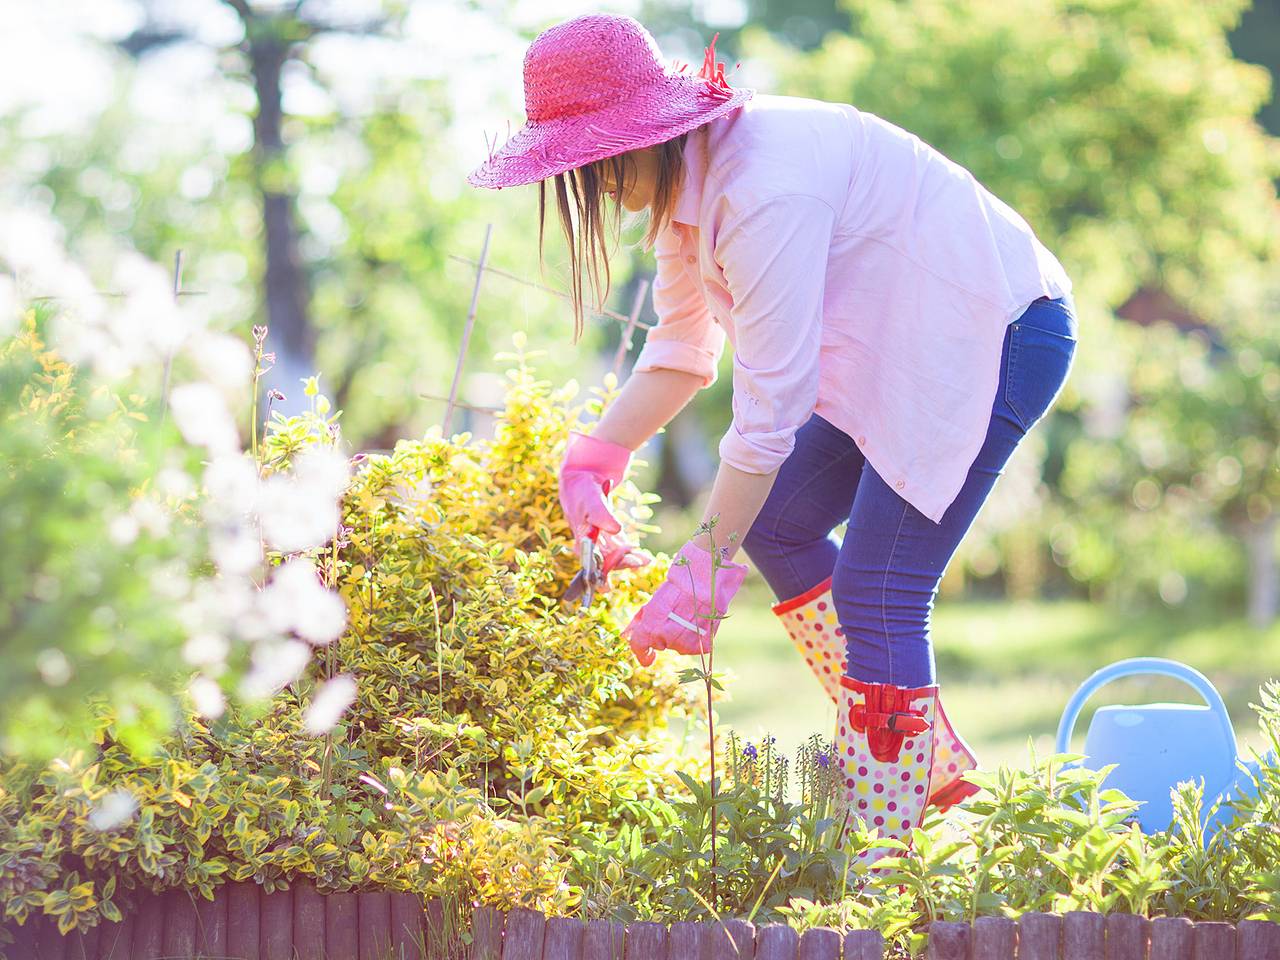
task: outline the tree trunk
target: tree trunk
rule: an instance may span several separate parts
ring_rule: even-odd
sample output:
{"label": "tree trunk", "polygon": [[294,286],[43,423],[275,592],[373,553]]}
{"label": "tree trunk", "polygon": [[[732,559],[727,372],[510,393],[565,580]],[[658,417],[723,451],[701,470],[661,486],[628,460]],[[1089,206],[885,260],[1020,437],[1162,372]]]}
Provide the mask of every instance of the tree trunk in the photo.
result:
{"label": "tree trunk", "polygon": [[1277,519],[1274,514],[1259,522],[1247,524],[1243,533],[1248,559],[1247,608],[1249,624],[1259,629],[1265,629],[1274,621],[1280,609],[1280,580],[1277,569],[1276,542]]}
{"label": "tree trunk", "polygon": [[310,323],[308,279],[301,263],[295,217],[292,178],[288,175],[282,129],[283,118],[281,82],[283,68],[289,57],[289,44],[274,29],[250,29],[250,62],[259,107],[254,120],[254,170],[262,197],[266,265],[264,287],[269,330],[268,349],[276,352],[276,367],[264,378],[266,387],[277,387],[288,399],[273,406],[285,414],[297,413],[308,406],[298,379],[314,374],[315,332]]}

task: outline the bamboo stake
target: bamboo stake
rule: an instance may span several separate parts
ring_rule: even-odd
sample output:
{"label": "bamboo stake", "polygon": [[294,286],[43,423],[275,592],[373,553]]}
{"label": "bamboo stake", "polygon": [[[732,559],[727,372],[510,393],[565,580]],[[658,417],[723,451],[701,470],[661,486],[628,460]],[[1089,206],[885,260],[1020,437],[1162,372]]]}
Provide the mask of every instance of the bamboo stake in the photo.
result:
{"label": "bamboo stake", "polygon": [[[471,404],[461,401],[454,401],[454,407],[458,409],[462,409],[474,412],[489,414],[495,414],[502,411],[505,408],[498,406],[491,406]],[[421,392],[417,395],[423,399],[438,401],[448,401],[448,397],[441,395]]]}
{"label": "bamboo stake", "polygon": [[[487,272],[558,297],[567,301],[571,299],[570,295],[562,291],[491,266],[482,266],[483,271]],[[600,311],[595,311],[594,315],[613,320],[625,326],[631,322],[629,317],[603,307]],[[448,254],[449,259],[472,266],[481,266],[474,260],[454,254]],[[642,329],[651,329],[653,325],[647,323],[637,322],[636,326]]]}
{"label": "bamboo stake", "polygon": [[634,331],[639,322],[639,317],[649,290],[650,282],[646,277],[639,282],[626,326],[622,334],[615,356],[612,368],[612,372],[615,378],[619,375],[623,363],[632,346],[632,340]]}
{"label": "bamboo stake", "polygon": [[[169,386],[172,362],[172,351],[167,351],[165,358],[161,396],[161,412],[160,423],[162,427],[165,422],[168,406]],[[180,304],[184,258],[183,250],[179,248],[175,253],[174,261],[172,290],[175,307]]]}
{"label": "bamboo stake", "polygon": [[458,388],[474,324],[480,288],[483,280],[493,226],[490,222],[486,227],[482,248],[477,266],[476,276],[470,304],[451,387],[442,425],[444,436],[449,436],[453,413],[456,405]]}

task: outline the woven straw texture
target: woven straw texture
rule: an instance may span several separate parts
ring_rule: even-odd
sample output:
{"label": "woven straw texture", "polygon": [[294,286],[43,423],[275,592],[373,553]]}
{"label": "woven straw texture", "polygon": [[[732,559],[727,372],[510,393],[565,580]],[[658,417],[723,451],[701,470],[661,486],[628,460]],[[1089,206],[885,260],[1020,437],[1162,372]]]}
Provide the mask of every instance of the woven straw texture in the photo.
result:
{"label": "woven straw texture", "polygon": [[642,25],[628,16],[588,15],[569,20],[543,31],[530,46],[523,63],[527,123],[466,178],[475,186],[497,188],[536,182],[597,160],[666,141],[736,109],[753,95],[750,89],[730,87],[724,78],[723,63],[715,62],[714,39],[705,52],[703,67],[696,75],[665,67],[654,39]]}

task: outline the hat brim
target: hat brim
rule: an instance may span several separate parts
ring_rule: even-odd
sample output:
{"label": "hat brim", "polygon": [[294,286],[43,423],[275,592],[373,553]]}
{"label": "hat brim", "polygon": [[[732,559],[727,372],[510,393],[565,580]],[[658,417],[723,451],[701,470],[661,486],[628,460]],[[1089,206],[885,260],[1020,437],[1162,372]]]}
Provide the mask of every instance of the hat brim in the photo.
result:
{"label": "hat brim", "polygon": [[748,88],[721,88],[700,77],[682,74],[666,74],[660,81],[627,99],[590,113],[541,122],[529,121],[466,178],[474,186],[496,189],[533,183],[605,158],[661,143],[701,126],[745,104],[755,91]]}

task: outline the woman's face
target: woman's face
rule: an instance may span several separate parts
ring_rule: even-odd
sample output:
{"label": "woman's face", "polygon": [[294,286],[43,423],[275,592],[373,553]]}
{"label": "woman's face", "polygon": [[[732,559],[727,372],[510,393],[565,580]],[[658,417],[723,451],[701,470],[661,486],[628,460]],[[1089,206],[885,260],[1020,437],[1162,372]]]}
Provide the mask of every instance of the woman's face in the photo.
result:
{"label": "woman's face", "polygon": [[[626,169],[626,188],[621,198],[621,205],[630,212],[638,212],[649,206],[653,201],[656,190],[657,170],[657,152],[652,148],[644,148],[623,154],[623,159]],[[605,164],[602,175],[603,187],[611,193],[617,191],[617,185],[613,178],[612,164]]]}

